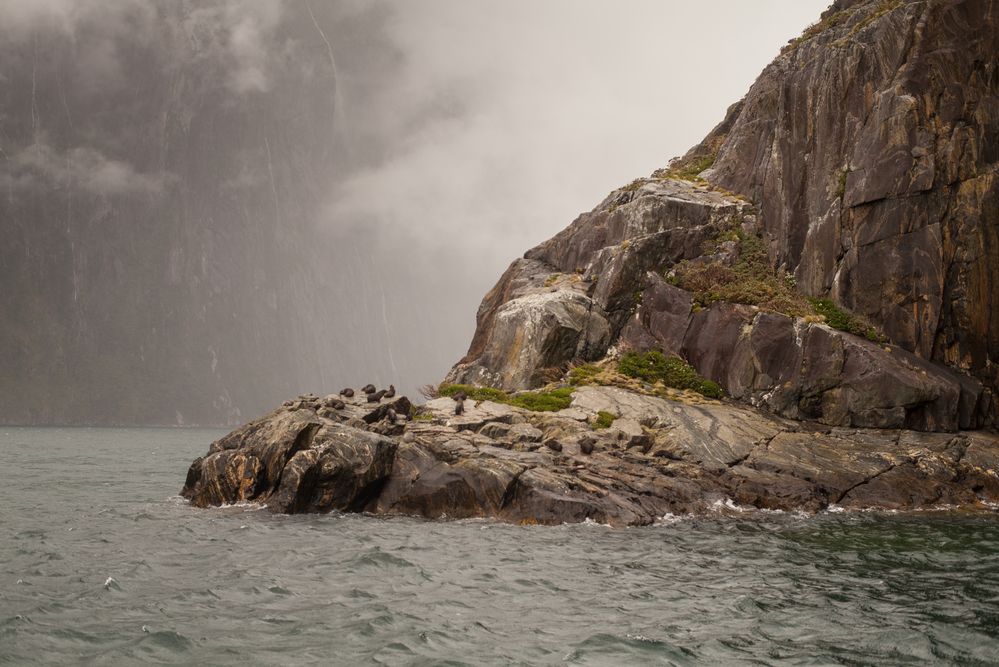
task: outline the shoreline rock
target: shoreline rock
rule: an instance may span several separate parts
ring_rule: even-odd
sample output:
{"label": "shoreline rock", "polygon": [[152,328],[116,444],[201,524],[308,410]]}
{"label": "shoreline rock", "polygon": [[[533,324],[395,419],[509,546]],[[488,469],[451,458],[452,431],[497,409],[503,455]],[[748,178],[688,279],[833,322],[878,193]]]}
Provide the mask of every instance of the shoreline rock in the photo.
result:
{"label": "shoreline rock", "polygon": [[[344,511],[441,519],[490,518],[513,523],[559,524],[589,521],[616,526],[653,524],[663,516],[713,513],[720,502],[771,510],[818,512],[830,508],[904,510],[932,509],[942,505],[982,510],[999,501],[999,435],[982,432],[943,433],[830,427],[781,419],[728,401],[687,403],[634,393],[617,387],[579,387],[566,414],[533,412],[497,403],[467,401],[466,414],[456,418],[451,398],[436,399],[420,408],[417,419],[406,420],[410,404],[405,397],[373,405],[346,398],[343,410],[329,410],[322,401],[300,398],[212,443],[207,455],[192,462],[182,494],[199,508],[246,501],[261,503],[277,513]],[[619,415],[610,428],[595,430],[580,415],[593,422],[600,410]],[[399,416],[391,421],[388,406]]]}

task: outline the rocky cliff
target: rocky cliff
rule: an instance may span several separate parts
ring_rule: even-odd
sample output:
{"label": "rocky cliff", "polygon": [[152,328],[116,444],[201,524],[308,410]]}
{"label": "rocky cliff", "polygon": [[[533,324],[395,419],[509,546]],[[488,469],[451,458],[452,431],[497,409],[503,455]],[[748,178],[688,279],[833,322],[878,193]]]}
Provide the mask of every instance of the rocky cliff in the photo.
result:
{"label": "rocky cliff", "polygon": [[[616,346],[656,347],[689,360],[703,375],[720,383],[731,395],[786,416],[842,425],[948,430],[995,425],[999,331],[999,180],[999,10],[988,1],[837,1],[818,22],[789,44],[704,142],[665,169],[617,191],[554,238],[517,260],[483,301],[471,349],[449,378],[518,390],[543,384],[575,361],[600,359]],[[828,328],[848,318],[870,330],[869,341]],[[752,262],[770,269],[769,281]]]}
{"label": "rocky cliff", "polygon": [[488,516],[510,521],[552,523],[590,519],[615,524],[644,524],[670,513],[749,507],[814,511],[835,508],[994,508],[999,498],[996,318],[999,216],[996,181],[999,131],[999,7],[978,0],[839,1],[786,48],[707,139],[666,168],[617,190],[559,234],[515,260],[482,302],[469,352],[451,371],[438,398],[416,409],[405,398],[385,402],[305,395],[218,441],[192,465],[182,494],[199,507],[249,499],[281,512],[341,510],[440,517]]}

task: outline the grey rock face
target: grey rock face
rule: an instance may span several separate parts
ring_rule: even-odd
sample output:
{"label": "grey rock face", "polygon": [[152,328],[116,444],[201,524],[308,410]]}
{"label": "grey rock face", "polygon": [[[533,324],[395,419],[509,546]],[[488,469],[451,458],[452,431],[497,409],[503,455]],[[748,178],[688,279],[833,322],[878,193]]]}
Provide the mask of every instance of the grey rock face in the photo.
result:
{"label": "grey rock face", "polygon": [[806,294],[832,296],[838,303],[878,324],[895,344],[922,357],[974,374],[994,393],[999,385],[999,315],[992,305],[999,294],[999,183],[999,115],[996,111],[999,83],[993,73],[999,47],[999,10],[994,4],[975,0],[952,2],[930,0],[886,4],[875,2],[837,2],[824,16],[831,27],[785,51],[765,70],[743,101],[692,154],[717,151],[717,160],[703,176],[712,183],[747,196],[759,204],[775,264],[793,271]]}

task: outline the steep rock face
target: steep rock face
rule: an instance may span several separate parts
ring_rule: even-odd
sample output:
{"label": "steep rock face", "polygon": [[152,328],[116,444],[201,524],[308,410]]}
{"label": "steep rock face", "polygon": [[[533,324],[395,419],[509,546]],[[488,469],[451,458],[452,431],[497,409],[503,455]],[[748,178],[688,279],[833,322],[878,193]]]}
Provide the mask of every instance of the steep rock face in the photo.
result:
{"label": "steep rock face", "polygon": [[[592,211],[515,263],[483,302],[469,354],[452,370],[448,380],[484,382],[512,390],[535,386],[574,359],[595,359],[619,341],[636,348],[656,347],[685,357],[704,375],[719,382],[733,396],[793,418],[816,419],[830,424],[944,431],[995,424],[999,324],[999,188],[996,181],[999,162],[999,9],[987,1],[869,1],[835,3],[801,39],[789,45],[713,132],[674,166],[615,192]],[[737,228],[762,234],[774,272],[793,275],[802,294],[831,297],[838,305],[871,321],[885,334],[889,345],[881,346],[775,313],[760,314],[748,306],[717,304],[701,312],[692,295],[659,279],[681,260],[706,261],[707,241]],[[577,275],[572,290],[584,293],[611,331],[607,344],[592,345],[582,325],[557,336],[516,303],[529,265],[535,290],[562,291],[567,276]],[[528,372],[511,372],[512,358],[490,351],[508,340],[550,349],[546,354],[519,354],[533,360]],[[537,282],[546,268],[552,272],[545,283]],[[704,182],[674,181],[677,175]]]}
{"label": "steep rock face", "polygon": [[804,293],[831,296],[840,304],[878,324],[893,342],[922,357],[973,373],[995,391],[999,384],[999,311],[994,307],[999,289],[999,7],[985,0],[840,1],[834,4],[807,38],[787,48],[762,74],[743,101],[689,157],[718,154],[703,178],[758,202],[775,263],[793,271]]}

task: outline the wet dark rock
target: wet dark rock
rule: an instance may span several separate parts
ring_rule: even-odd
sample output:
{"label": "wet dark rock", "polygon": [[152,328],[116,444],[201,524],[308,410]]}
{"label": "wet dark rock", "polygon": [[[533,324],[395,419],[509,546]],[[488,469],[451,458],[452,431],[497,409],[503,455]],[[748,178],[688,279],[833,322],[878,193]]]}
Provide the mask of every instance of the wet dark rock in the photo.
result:
{"label": "wet dark rock", "polygon": [[[588,435],[579,420],[483,402],[468,412],[479,423],[476,430],[450,415],[451,399],[431,401],[425,408],[433,420],[393,421],[385,404],[377,420],[364,400],[346,404],[347,422],[284,406],[215,442],[205,456],[192,462],[182,494],[200,507],[246,501],[262,503],[275,512],[363,511],[437,518],[489,517],[516,522],[558,523],[591,520],[619,525],[647,524],[668,513],[710,512],[728,503],[759,508],[816,511],[835,506],[846,508],[925,509],[945,505],[973,508],[999,502],[999,436],[983,432],[954,434],[878,429],[832,428],[814,432],[807,423],[776,418],[730,403],[686,404],[609,387],[579,387],[571,407],[591,415],[608,408],[621,415],[610,429]],[[565,439],[542,436],[552,432],[575,434]]]}

